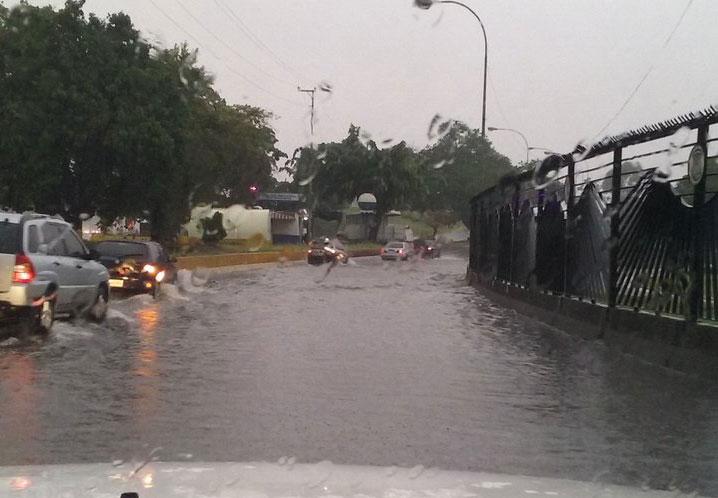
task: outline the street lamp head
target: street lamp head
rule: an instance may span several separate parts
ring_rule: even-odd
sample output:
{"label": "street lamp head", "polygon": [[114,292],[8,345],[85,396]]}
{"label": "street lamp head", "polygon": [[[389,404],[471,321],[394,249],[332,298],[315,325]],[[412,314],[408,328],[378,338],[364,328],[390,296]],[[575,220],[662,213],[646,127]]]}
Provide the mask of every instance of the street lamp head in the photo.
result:
{"label": "street lamp head", "polygon": [[496,131],[499,129],[495,127],[488,127],[486,128],[490,131]]}
{"label": "street lamp head", "polygon": [[414,5],[419,8],[424,10],[428,10],[433,5],[434,1],[435,0],[414,0]]}

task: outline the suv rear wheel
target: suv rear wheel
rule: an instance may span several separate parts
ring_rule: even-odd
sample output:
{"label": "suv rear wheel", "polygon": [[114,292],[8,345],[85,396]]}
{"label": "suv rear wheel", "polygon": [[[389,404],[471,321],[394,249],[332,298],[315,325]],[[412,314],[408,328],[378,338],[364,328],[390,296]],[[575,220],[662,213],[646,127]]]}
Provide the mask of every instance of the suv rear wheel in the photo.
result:
{"label": "suv rear wheel", "polygon": [[93,322],[100,323],[104,320],[107,314],[109,297],[109,293],[106,286],[102,285],[98,289],[96,298],[94,303],[87,313],[87,318]]}
{"label": "suv rear wheel", "polygon": [[54,299],[44,301],[40,309],[38,317],[36,319],[35,330],[40,334],[45,335],[49,333],[54,322],[55,316],[55,299]]}

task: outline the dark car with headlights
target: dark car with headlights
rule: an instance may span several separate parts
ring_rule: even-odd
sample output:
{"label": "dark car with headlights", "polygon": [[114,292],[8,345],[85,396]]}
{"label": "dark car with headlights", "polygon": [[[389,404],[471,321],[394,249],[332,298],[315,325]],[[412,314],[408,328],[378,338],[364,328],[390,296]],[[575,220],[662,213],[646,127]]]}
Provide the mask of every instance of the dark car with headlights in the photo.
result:
{"label": "dark car with headlights", "polygon": [[414,248],[415,254],[419,255],[423,258],[429,258],[433,259],[441,256],[441,246],[434,240],[414,239]]}
{"label": "dark car with headlights", "polygon": [[327,237],[317,239],[313,240],[309,243],[309,247],[307,253],[307,262],[312,265],[319,265],[335,261],[343,263],[347,263],[349,258],[348,252],[332,243]]}
{"label": "dark car with headlights", "polygon": [[99,255],[99,260],[108,270],[110,275],[109,286],[113,291],[146,292],[156,297],[161,283],[173,283],[177,277],[176,259],[170,257],[166,249],[159,243],[148,241],[124,240],[109,240],[100,242],[94,248]]}

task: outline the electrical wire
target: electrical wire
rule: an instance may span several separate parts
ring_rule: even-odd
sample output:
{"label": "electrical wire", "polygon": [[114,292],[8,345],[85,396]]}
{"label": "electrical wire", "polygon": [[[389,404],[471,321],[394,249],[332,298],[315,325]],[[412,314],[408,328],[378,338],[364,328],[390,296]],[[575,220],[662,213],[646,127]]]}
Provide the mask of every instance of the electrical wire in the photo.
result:
{"label": "electrical wire", "polygon": [[180,0],[174,0],[180,7],[186,13],[206,32],[236,56],[267,77],[272,79],[282,84],[285,84],[294,87],[295,85],[291,84],[284,80],[273,75],[262,68],[240,53],[225,41],[219,37],[212,31],[203,24],[201,20],[196,17],[189,9],[184,6]]}
{"label": "electrical wire", "polygon": [[[652,72],[655,66],[655,62],[652,62],[645,73],[621,106],[611,118],[594,137],[594,139],[598,138],[615,120],[624,110],[637,93]],[[694,0],[688,0],[688,1],[679,18],[660,49],[659,53],[663,52],[670,42],[681,24],[686,14],[693,3]]]}
{"label": "electrical wire", "polygon": [[512,128],[510,121],[506,117],[499,100],[495,85],[491,76],[491,72],[489,70],[487,74],[494,98],[494,100],[500,115],[502,118],[507,128]]}
{"label": "electrical wire", "polygon": [[[210,48],[203,47],[202,43],[156,4],[155,0],[149,0],[150,3],[168,20],[190,39],[195,42],[198,48],[205,50],[205,49],[217,59],[221,64],[223,60]],[[268,95],[291,104],[298,107],[305,107],[304,105],[276,94],[266,89],[249,78],[235,70],[232,66],[224,64],[226,68],[244,81]]]}
{"label": "electrical wire", "polygon": [[231,6],[227,4],[224,0],[214,0],[214,3],[222,10],[227,13],[229,17],[233,19],[237,24],[240,30],[244,32],[247,37],[258,47],[267,53],[281,66],[299,80],[307,80],[306,76],[299,72],[294,68],[288,64],[280,57],[255,34],[252,31],[241,19],[234,11]]}
{"label": "electrical wire", "polygon": [[[201,47],[202,45],[197,38],[190,33],[170,16],[162,9],[156,4],[154,0],[149,0],[150,3],[168,20],[176,27],[181,31],[190,39],[196,43],[198,47]],[[210,48],[205,49],[212,55],[219,60],[218,55]]]}
{"label": "electrical wire", "polygon": [[[504,122],[506,128],[513,128],[509,120],[507,119],[505,114],[501,105],[495,85],[491,76],[492,72],[487,69],[487,75],[494,99],[494,103],[495,103],[500,115]],[[516,145],[522,147],[520,148],[525,148],[525,145],[522,140],[517,137],[516,134],[511,134]]]}

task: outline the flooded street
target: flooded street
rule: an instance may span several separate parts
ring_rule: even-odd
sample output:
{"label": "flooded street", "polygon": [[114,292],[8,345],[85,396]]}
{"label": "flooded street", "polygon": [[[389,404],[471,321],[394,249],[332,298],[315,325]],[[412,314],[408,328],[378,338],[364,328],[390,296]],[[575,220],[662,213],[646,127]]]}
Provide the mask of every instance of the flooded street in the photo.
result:
{"label": "flooded street", "polygon": [[185,278],[179,288],[167,287],[158,301],[143,295],[113,302],[109,319],[104,325],[58,322],[48,340],[28,345],[6,342],[0,348],[0,465],[90,462],[143,459],[155,448],[161,460],[232,461],[295,459],[301,463],[328,460],[336,463],[435,467],[454,470],[479,470],[602,481],[668,489],[699,489],[705,494],[718,494],[718,393],[710,383],[647,364],[629,356],[612,354],[601,344],[587,343],[497,306],[463,282],[467,261],[460,255],[446,254],[442,259],[412,263],[383,263],[377,258],[362,258],[334,270],[322,281],[325,269],[299,264],[244,271],[208,279]]}

